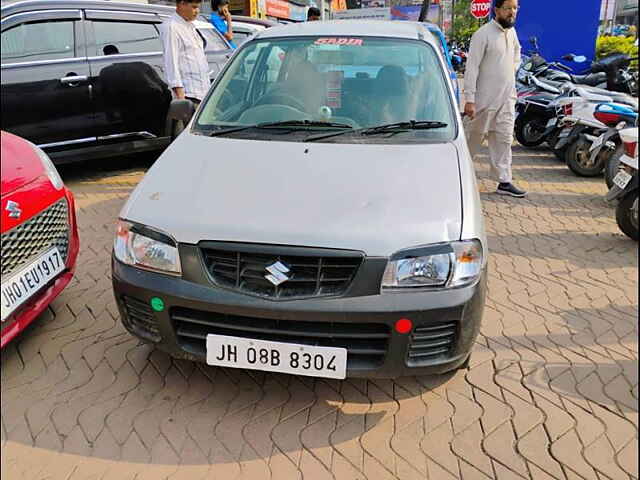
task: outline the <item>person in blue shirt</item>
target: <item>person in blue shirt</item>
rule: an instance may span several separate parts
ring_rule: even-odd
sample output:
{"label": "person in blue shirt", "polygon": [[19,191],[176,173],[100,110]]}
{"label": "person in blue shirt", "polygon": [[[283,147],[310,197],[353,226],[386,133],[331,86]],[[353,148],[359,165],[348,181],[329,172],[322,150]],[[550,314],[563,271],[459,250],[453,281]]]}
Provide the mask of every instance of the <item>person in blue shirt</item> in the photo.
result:
{"label": "person in blue shirt", "polygon": [[232,22],[231,15],[229,11],[229,0],[211,0],[212,13],[211,14],[210,20],[212,24],[226,39],[232,48],[237,48],[233,40]]}

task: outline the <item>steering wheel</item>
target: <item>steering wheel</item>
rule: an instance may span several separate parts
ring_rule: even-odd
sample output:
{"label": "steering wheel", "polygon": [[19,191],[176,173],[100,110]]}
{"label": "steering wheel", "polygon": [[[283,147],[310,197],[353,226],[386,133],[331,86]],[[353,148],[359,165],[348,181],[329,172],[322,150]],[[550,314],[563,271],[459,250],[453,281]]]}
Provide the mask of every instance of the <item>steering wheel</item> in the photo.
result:
{"label": "steering wheel", "polygon": [[293,107],[303,112],[306,111],[306,107],[298,100],[290,95],[283,93],[268,93],[260,98],[254,105],[255,106],[264,105],[268,104],[285,105]]}

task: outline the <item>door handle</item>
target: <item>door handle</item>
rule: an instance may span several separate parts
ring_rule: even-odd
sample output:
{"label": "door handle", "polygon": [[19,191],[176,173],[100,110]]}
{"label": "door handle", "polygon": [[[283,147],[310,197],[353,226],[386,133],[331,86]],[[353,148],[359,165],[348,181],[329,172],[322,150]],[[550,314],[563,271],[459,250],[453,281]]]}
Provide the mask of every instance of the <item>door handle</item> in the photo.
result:
{"label": "door handle", "polygon": [[64,85],[72,86],[76,86],[81,82],[86,81],[88,80],[88,76],[82,75],[70,75],[59,79],[61,80],[59,81]]}

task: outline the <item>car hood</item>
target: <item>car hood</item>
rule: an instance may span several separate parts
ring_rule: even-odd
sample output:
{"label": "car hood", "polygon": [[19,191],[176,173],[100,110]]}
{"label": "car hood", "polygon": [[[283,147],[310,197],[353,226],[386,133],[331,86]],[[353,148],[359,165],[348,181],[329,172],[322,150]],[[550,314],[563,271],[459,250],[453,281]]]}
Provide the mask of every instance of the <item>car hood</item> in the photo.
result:
{"label": "car hood", "polygon": [[147,173],[121,212],[123,218],[162,230],[181,243],[195,244],[202,240],[229,241],[359,250],[371,256],[386,256],[407,247],[460,239],[462,218],[461,189],[457,150],[451,143],[408,145],[311,143],[264,141],[205,137],[184,132],[168,149]]}
{"label": "car hood", "polygon": [[7,132],[2,131],[0,134],[0,157],[2,160],[0,163],[0,195],[4,196],[17,190],[32,182],[45,173],[42,164],[30,143],[23,139]]}

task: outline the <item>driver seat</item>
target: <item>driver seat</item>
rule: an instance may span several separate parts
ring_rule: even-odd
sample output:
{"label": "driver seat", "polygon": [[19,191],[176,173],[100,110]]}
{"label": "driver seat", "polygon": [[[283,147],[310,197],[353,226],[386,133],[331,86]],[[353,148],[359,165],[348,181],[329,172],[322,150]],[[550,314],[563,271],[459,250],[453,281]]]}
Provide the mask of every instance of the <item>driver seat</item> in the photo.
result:
{"label": "driver seat", "polygon": [[307,113],[315,114],[323,104],[326,96],[326,86],[322,76],[313,64],[307,60],[303,60],[296,65],[289,73],[283,85],[283,91],[292,96],[306,107]]}
{"label": "driver seat", "polygon": [[409,105],[411,100],[409,90],[409,78],[405,71],[402,67],[395,65],[385,65],[380,70],[377,75],[375,82],[375,89],[377,105],[374,105],[378,113],[378,118],[376,119],[378,123],[391,123],[409,120]]}

